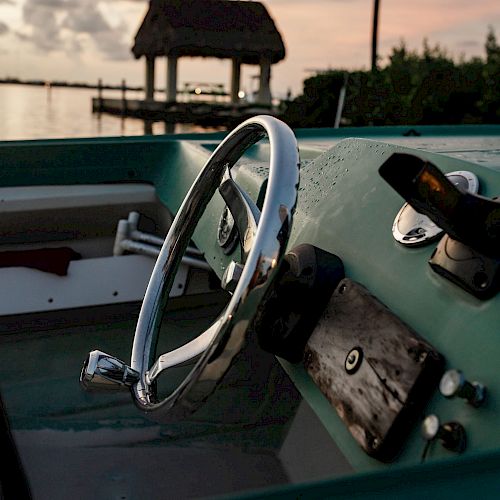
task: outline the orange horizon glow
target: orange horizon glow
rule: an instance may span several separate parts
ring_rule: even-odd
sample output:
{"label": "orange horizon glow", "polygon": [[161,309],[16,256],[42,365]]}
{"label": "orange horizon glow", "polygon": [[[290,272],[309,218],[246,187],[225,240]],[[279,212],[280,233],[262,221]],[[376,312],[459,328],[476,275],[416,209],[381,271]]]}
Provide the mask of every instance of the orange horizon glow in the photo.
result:
{"label": "orange horizon glow", "polygon": [[[100,46],[84,31],[72,33],[67,26],[60,26],[59,35],[66,48],[43,52],[28,40],[35,28],[26,20],[26,5],[36,6],[36,0],[0,1],[0,58],[2,69],[0,77],[13,76],[24,78],[56,79],[92,81],[103,78],[105,82],[115,83],[124,78],[132,85],[143,85],[144,62],[134,60],[129,50],[136,31],[147,8],[146,0],[73,0],[72,4],[91,7],[97,10],[124,47],[122,60],[112,60],[102,51],[105,46],[118,40],[99,38]],[[272,87],[275,95],[284,95],[289,88],[295,95],[301,91],[303,81],[308,75],[307,70],[346,69],[368,69],[370,64],[371,29],[373,0],[268,0],[264,2],[284,39],[287,50],[287,59],[273,67]],[[438,44],[446,49],[453,58],[461,57],[484,56],[484,44],[489,27],[493,27],[500,39],[500,0],[422,0],[415,2],[403,2],[399,0],[381,0],[379,22],[379,54],[382,65],[393,48],[404,40],[409,49],[421,50],[424,38],[432,45]],[[230,61],[182,59],[179,66],[179,88],[185,81],[200,81],[200,74],[205,82],[222,83],[229,88]],[[250,91],[252,76],[258,72],[258,67],[243,67],[241,84],[243,91]],[[157,63],[157,87],[163,86],[166,72],[163,60]],[[71,53],[71,44],[78,44],[79,52]],[[60,3],[55,1],[53,9]]]}

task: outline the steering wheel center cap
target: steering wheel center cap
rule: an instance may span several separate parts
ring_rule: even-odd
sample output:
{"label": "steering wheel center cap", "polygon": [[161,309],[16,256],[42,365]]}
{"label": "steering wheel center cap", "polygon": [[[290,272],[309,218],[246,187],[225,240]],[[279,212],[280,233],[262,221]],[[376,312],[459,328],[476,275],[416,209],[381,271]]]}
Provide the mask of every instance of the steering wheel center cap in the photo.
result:
{"label": "steering wheel center cap", "polygon": [[238,240],[237,232],[234,219],[228,206],[226,205],[223,210],[220,218],[219,223],[217,234],[217,240],[219,245],[223,250],[223,252],[227,255],[231,254],[236,247]]}

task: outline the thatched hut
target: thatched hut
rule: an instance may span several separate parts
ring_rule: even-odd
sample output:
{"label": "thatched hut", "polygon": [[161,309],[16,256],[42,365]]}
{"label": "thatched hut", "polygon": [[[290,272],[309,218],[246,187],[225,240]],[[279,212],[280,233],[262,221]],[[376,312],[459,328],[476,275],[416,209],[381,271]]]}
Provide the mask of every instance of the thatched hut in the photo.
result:
{"label": "thatched hut", "polygon": [[175,101],[177,84],[177,60],[181,57],[211,57],[232,59],[231,100],[237,103],[240,86],[240,64],[260,65],[260,83],[258,101],[262,103],[270,103],[271,99],[269,84],[272,64],[277,63],[285,57],[285,49],[281,36],[268,12],[262,3],[250,1],[222,0],[150,0],[149,9],[136,35],[132,52],[136,58],[146,57],[146,99],[150,100],[154,99],[154,85],[155,57],[167,57],[167,101]]}

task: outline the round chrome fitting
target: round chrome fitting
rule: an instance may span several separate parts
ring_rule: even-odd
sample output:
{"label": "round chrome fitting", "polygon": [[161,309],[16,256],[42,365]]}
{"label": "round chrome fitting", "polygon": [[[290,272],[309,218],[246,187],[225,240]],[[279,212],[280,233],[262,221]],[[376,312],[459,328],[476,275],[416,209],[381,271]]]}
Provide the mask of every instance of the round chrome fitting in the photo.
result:
{"label": "round chrome fitting", "polygon": [[[396,216],[392,227],[392,231],[394,239],[405,246],[414,247],[424,245],[431,242],[439,237],[444,231],[426,216],[418,212],[409,204],[405,203]],[[477,176],[471,172],[467,171],[454,171],[445,175],[452,183],[463,191],[467,191],[473,194],[477,194],[479,190],[479,182]]]}

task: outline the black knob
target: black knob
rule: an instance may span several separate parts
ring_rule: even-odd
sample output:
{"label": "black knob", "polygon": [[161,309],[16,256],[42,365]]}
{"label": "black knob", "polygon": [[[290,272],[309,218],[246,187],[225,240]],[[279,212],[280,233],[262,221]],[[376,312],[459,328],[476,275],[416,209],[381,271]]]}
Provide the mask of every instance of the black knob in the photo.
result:
{"label": "black knob", "polygon": [[425,418],[422,427],[422,435],[425,440],[429,442],[439,440],[444,447],[449,450],[454,452],[461,453],[465,450],[466,444],[466,435],[464,427],[460,423],[454,422],[448,422],[441,425],[439,419],[436,415],[432,414]]}

